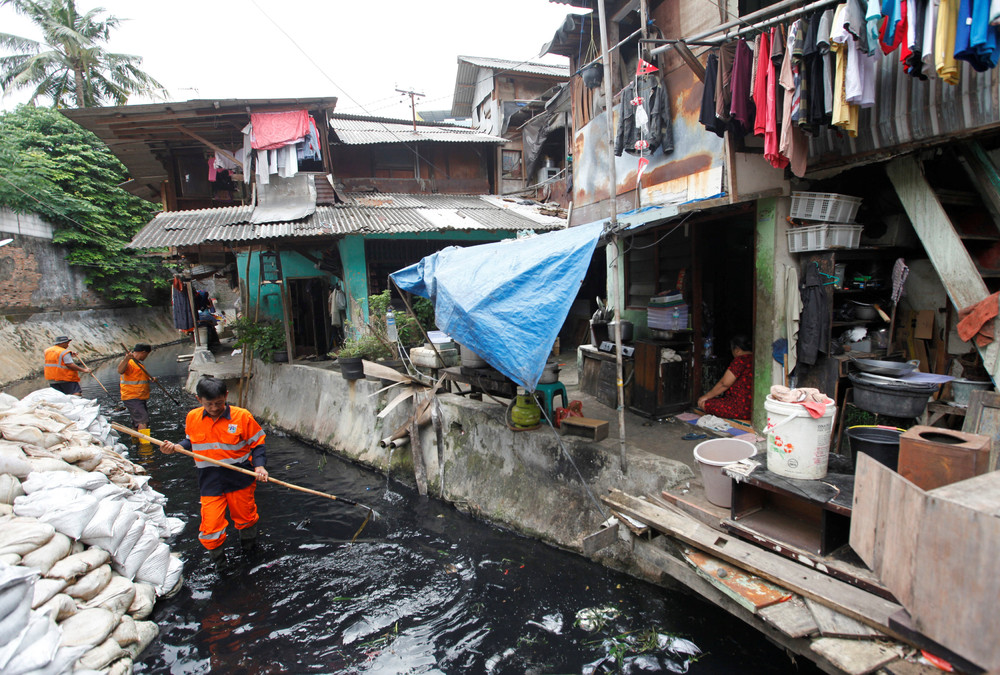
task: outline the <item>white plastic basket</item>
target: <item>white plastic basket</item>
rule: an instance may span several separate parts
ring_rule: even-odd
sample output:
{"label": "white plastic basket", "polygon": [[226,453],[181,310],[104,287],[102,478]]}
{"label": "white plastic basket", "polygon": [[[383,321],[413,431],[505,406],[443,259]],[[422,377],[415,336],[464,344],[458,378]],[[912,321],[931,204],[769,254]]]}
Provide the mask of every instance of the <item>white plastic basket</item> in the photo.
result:
{"label": "white plastic basket", "polygon": [[842,223],[853,223],[863,198],[831,193],[806,192],[792,192],[791,217],[797,219]]}
{"label": "white plastic basket", "polygon": [[826,248],[844,248],[849,249],[858,248],[860,243],[860,237],[863,229],[863,225],[843,224],[832,224],[828,225]]}
{"label": "white plastic basket", "polygon": [[787,239],[789,252],[793,253],[831,249],[855,248],[859,246],[861,233],[863,229],[863,225],[845,224],[834,224],[825,223],[816,225],[794,227],[787,230]]}

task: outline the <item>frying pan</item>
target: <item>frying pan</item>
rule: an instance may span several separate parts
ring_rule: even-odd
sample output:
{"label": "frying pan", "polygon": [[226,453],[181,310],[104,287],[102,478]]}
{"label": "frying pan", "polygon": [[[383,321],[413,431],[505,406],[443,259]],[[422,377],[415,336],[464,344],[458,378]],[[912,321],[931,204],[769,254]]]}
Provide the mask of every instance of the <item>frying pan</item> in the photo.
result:
{"label": "frying pan", "polygon": [[919,365],[919,361],[913,360],[906,362],[900,362],[880,360],[855,358],[851,356],[850,358],[857,368],[863,372],[892,377],[900,377],[914,371]]}

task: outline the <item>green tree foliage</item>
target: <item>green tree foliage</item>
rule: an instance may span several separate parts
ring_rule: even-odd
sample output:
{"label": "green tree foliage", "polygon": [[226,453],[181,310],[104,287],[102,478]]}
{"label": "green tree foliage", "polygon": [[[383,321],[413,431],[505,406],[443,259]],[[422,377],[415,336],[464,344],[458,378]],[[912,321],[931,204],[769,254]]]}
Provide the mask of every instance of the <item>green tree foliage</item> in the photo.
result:
{"label": "green tree foliage", "polygon": [[118,186],[128,179],[126,169],[98,138],[55,110],[21,105],[14,111],[0,115],[0,205],[21,213],[36,212],[57,227],[54,242],[66,245],[69,251],[67,262],[86,268],[86,283],[110,302],[149,304],[148,295],[152,284],[166,285],[166,273],[155,259],[138,257],[136,252],[123,248],[151,218],[157,208]]}
{"label": "green tree foliage", "polygon": [[103,47],[121,21],[113,16],[101,17],[105,10],[96,8],[84,13],[78,12],[74,0],[0,0],[0,6],[8,5],[31,20],[40,30],[43,37],[41,41],[0,32],[0,47],[8,54],[0,58],[0,87],[6,92],[33,87],[30,100],[33,104],[40,98],[49,99],[55,107],[90,107],[127,104],[129,94],[150,94],[164,88],[140,68],[142,59],[137,56],[107,52]]}

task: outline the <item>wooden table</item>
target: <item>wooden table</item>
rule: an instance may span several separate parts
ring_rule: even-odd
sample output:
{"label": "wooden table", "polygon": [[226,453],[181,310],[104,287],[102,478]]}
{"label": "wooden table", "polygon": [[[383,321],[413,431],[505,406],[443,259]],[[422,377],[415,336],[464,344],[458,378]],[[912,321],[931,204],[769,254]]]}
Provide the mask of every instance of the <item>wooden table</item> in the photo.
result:
{"label": "wooden table", "polygon": [[452,383],[469,385],[471,391],[463,392],[456,385],[457,393],[478,400],[482,400],[482,393],[505,398],[514,398],[517,394],[518,387],[513,381],[492,368],[473,369],[457,366],[444,369],[445,381],[449,383],[449,391]]}

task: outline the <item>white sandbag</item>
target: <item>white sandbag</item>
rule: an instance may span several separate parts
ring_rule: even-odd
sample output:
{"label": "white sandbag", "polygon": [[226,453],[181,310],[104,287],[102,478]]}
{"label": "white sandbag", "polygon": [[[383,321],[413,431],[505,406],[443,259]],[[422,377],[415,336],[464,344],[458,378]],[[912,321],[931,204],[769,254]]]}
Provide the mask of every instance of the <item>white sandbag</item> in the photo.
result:
{"label": "white sandbag", "polygon": [[91,491],[108,484],[108,478],[102,474],[94,472],[69,473],[63,472],[51,472],[49,473],[37,473],[32,475],[24,481],[22,487],[26,494],[32,494],[39,491],[57,488],[74,488]]}
{"label": "white sandbag", "polygon": [[43,437],[42,431],[35,427],[31,426],[21,426],[4,421],[0,423],[0,433],[6,440],[19,442],[39,446],[41,445]]}
{"label": "white sandbag", "polygon": [[17,405],[19,401],[17,398],[9,394],[0,391],[0,411],[4,411],[9,409]]}
{"label": "white sandbag", "polygon": [[[130,496],[131,492],[127,489],[109,482],[105,482],[103,485],[91,491],[91,495],[96,499],[103,500],[123,500]],[[107,477],[92,471],[90,475],[100,475],[106,480]]]}
{"label": "white sandbag", "polygon": [[25,478],[32,469],[31,465],[28,461],[26,455],[20,447],[9,444],[0,445],[0,473],[10,474],[18,478]]}
{"label": "white sandbag", "polygon": [[58,650],[60,635],[60,631],[49,613],[36,612],[32,614],[28,625],[20,637],[17,652],[7,662],[3,669],[4,675],[21,675],[32,672],[45,667],[53,660]]}
{"label": "white sandbag", "polygon": [[4,473],[0,473],[0,503],[9,505],[13,504],[14,499],[25,494],[20,480],[11,474]]}
{"label": "white sandbag", "polygon": [[30,457],[28,460],[31,466],[31,470],[44,472],[51,471],[84,472],[84,470],[74,465],[69,464],[60,459],[44,457]]}
{"label": "white sandbag", "polygon": [[[99,507],[99,503],[87,494],[68,504],[64,504],[61,508],[50,511],[39,517],[42,522],[50,523],[59,531],[75,539],[79,539],[83,531]],[[17,508],[15,504],[15,513],[17,513]]]}
{"label": "white sandbag", "polygon": [[69,463],[74,464],[78,464],[82,462],[89,462],[95,460],[99,463],[101,456],[101,450],[99,446],[89,445],[86,446],[69,444],[65,446],[58,451],[60,458]]}
{"label": "white sandbag", "polygon": [[81,610],[61,623],[62,635],[60,646],[98,645],[108,638],[117,624],[117,619],[113,613],[103,608],[94,608]]}
{"label": "white sandbag", "polygon": [[44,458],[62,461],[57,455],[57,454],[39,445],[22,444],[21,446],[29,460],[29,462],[34,458]]}
{"label": "white sandbag", "polygon": [[128,653],[126,649],[125,651],[126,655],[112,663],[105,672],[105,675],[131,675],[134,667],[134,660]]}
{"label": "white sandbag", "polygon": [[[122,547],[122,543],[135,523],[140,521],[139,517],[129,508],[122,508],[114,523],[110,537],[90,537],[86,538],[86,543],[114,553],[118,551]],[[141,533],[141,528],[137,536]]]}
{"label": "white sandbag", "polygon": [[78,540],[73,542],[73,547],[69,555],[75,555],[81,553],[85,551],[87,547],[81,542]]}
{"label": "white sandbag", "polygon": [[86,608],[97,607],[102,607],[111,611],[118,617],[124,616],[134,599],[136,593],[134,584],[126,578],[119,575],[113,575],[107,586],[99,593],[85,604]]}
{"label": "white sandbag", "polygon": [[113,662],[126,655],[126,653],[116,641],[110,637],[96,647],[90,650],[80,657],[76,663],[76,669],[80,669],[103,670]]}
{"label": "white sandbag", "polygon": [[14,517],[0,525],[0,554],[7,553],[15,553],[23,555],[32,551],[49,541],[55,533],[55,528],[50,524],[41,522],[33,518],[24,518]]}
{"label": "white sandbag", "polygon": [[171,556],[169,546],[163,542],[159,542],[158,544],[138,569],[136,573],[135,579],[139,581],[149,583],[159,587],[164,585]]}
{"label": "white sandbag", "polygon": [[15,566],[20,564],[21,556],[15,553],[6,553],[4,554],[0,554],[0,566],[4,565],[11,566]]}
{"label": "white sandbag", "polygon": [[156,598],[156,590],[149,584],[137,582],[133,584],[135,591],[135,595],[127,613],[137,620],[145,619],[152,613]]}
{"label": "white sandbag", "polygon": [[[128,512],[136,518],[130,527],[127,533],[116,548],[112,552],[113,559],[122,563],[126,560],[132,549],[140,539],[144,533],[146,524],[144,520],[140,518],[131,510]],[[127,512],[123,508],[122,513]]]}
{"label": "white sandbag", "polygon": [[0,424],[18,426],[33,427],[47,433],[60,433],[73,423],[71,421],[63,422],[58,421],[52,417],[49,413],[43,410],[37,410],[31,413],[23,413],[10,416],[5,416]]}
{"label": "white sandbag", "polygon": [[79,610],[75,600],[70,596],[64,593],[58,593],[38,608],[38,611],[47,611],[51,612],[56,621],[60,622],[73,615]]}
{"label": "white sandbag", "polygon": [[183,576],[183,561],[175,554],[171,553],[166,577],[164,583],[156,588],[157,595],[162,597],[169,598],[174,596],[181,590],[184,581]]}
{"label": "white sandbag", "polygon": [[130,579],[134,579],[141,566],[161,543],[157,528],[152,523],[146,522],[141,537],[132,548],[126,558],[122,560],[120,556],[116,556],[116,571]]}
{"label": "white sandbag", "polygon": [[106,499],[108,500],[98,500],[98,508],[85,527],[80,538],[85,541],[108,538],[112,535],[115,521],[123,508],[123,500]]}
{"label": "white sandbag", "polygon": [[38,445],[46,449],[51,449],[60,444],[64,443],[65,439],[58,433],[48,432],[43,431],[41,441]]}
{"label": "white sandbag", "polygon": [[[80,657],[89,650],[89,646],[78,646],[74,647],[59,647],[49,664],[41,668],[31,671],[24,675],[60,675],[72,671],[74,665]],[[87,671],[77,670],[74,675],[88,675]],[[93,673],[96,671],[89,671]]]}
{"label": "white sandbag", "polygon": [[167,517],[166,520],[169,533],[169,536],[176,536],[182,532],[185,526],[185,522],[181,519],[176,517]]}
{"label": "white sandbag", "polygon": [[11,515],[13,514],[13,509],[12,505],[8,504],[0,504],[0,516]]}
{"label": "white sandbag", "polygon": [[75,465],[81,469],[88,472],[95,472],[103,459],[101,453],[98,451],[91,456],[80,459],[75,462]]}
{"label": "white sandbag", "polygon": [[56,563],[44,576],[51,578],[60,578],[70,582],[111,561],[108,552],[99,548],[93,547],[82,552],[70,555]]}
{"label": "white sandbag", "polygon": [[40,578],[34,584],[31,607],[35,609],[39,608],[64,589],[69,583],[64,579],[58,579]]}
{"label": "white sandbag", "polygon": [[[28,603],[20,603],[15,605],[7,615],[0,619],[0,645],[5,645],[17,638],[27,625],[31,614],[31,608]],[[31,590],[29,586],[27,590]]]}
{"label": "white sandbag", "polygon": [[55,563],[69,555],[72,543],[69,537],[57,531],[47,543],[31,552],[22,556],[21,565],[37,569],[43,575],[48,572]]}
{"label": "white sandbag", "polygon": [[110,565],[102,565],[82,577],[65,589],[65,593],[80,601],[87,601],[91,599],[101,592],[110,582],[112,577],[112,570]]}
{"label": "white sandbag", "polygon": [[[80,488],[70,487],[54,487],[52,488],[29,493],[16,499],[14,503],[14,510],[17,515],[24,517],[39,518],[49,512],[54,511],[90,494],[88,491]],[[30,485],[31,478],[21,483]]]}
{"label": "white sandbag", "polygon": [[139,638],[137,642],[128,646],[126,650],[133,658],[137,658],[159,634],[159,627],[155,622],[149,621],[136,621],[136,630]]}
{"label": "white sandbag", "polygon": [[112,637],[120,646],[124,648],[139,641],[138,631],[135,620],[127,614],[122,616],[118,625],[112,633]]}

